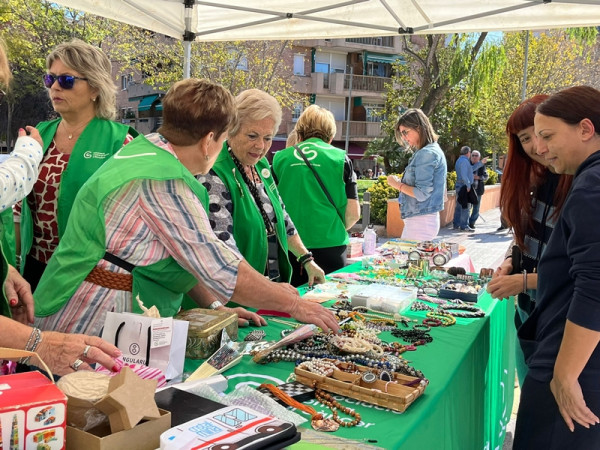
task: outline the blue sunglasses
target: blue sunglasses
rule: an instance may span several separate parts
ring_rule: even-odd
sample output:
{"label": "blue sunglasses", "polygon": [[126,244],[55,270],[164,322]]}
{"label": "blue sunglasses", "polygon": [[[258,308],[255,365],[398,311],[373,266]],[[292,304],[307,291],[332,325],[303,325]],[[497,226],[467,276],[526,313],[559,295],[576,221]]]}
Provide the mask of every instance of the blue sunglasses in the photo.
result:
{"label": "blue sunglasses", "polygon": [[60,75],[56,76],[51,74],[45,74],[43,77],[43,81],[46,88],[51,88],[55,81],[58,81],[59,86],[64,89],[72,89],[76,80],[83,80],[87,81],[87,78],[78,77],[70,75]]}

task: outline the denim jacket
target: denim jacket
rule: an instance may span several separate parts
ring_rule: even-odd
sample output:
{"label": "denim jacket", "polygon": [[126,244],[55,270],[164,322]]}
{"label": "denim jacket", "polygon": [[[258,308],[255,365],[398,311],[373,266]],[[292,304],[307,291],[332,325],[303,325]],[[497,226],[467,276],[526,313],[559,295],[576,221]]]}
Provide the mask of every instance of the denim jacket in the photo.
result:
{"label": "denim jacket", "polygon": [[400,193],[398,200],[401,206],[401,214],[402,218],[406,218],[434,213],[443,210],[445,197],[446,186],[447,168],[445,155],[437,143],[434,142],[416,151],[410,160],[405,170],[401,182],[414,187],[414,193],[416,197],[413,197]]}

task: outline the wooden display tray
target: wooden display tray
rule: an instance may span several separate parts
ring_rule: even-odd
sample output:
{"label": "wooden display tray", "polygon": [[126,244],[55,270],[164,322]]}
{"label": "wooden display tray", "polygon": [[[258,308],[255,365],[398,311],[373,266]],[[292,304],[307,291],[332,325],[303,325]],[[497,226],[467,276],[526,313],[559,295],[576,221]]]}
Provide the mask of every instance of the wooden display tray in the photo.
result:
{"label": "wooden display tray", "polygon": [[[335,369],[330,377],[324,376],[295,367],[296,381],[308,386],[334,393],[401,412],[405,411],[419,396],[423,394],[428,381],[422,381],[413,386],[406,386],[407,383],[415,382],[420,379],[415,377],[394,373],[394,380],[398,383],[390,383],[377,379],[374,383],[367,384],[362,379],[362,373],[366,371],[378,372],[378,370],[363,366],[353,365],[359,370],[361,374],[350,373]],[[349,363],[343,363],[338,364],[344,368],[348,367]],[[387,393],[385,392],[387,383]]]}

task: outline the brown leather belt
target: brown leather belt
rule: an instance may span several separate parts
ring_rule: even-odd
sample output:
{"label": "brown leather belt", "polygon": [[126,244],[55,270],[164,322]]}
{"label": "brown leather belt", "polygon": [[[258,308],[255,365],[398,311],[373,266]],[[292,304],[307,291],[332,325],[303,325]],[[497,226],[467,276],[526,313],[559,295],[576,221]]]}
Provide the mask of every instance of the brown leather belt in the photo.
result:
{"label": "brown leather belt", "polygon": [[92,283],[106,288],[132,292],[133,276],[130,274],[125,274],[112,272],[98,267],[96,266],[88,275],[85,280]]}

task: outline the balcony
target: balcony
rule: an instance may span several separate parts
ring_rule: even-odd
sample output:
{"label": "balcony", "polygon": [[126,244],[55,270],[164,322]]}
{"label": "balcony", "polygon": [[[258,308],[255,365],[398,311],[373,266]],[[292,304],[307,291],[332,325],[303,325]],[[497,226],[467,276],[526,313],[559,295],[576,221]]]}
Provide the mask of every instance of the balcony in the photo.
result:
{"label": "balcony", "polygon": [[[349,132],[348,137],[350,141],[359,142],[369,142],[376,138],[380,138],[385,136],[385,134],[382,130],[381,123],[377,122],[349,121]],[[336,121],[337,132],[333,140],[346,140],[346,131],[348,128],[348,122],[344,121]]]}
{"label": "balcony", "polygon": [[[349,131],[350,129],[349,140],[353,142],[369,142],[376,138],[382,138],[386,134],[382,131],[380,122],[350,121]],[[347,121],[336,120],[336,133],[333,139],[335,141],[344,141],[346,138]],[[285,134],[287,135],[294,129],[296,122],[285,122]]]}
{"label": "balcony", "polygon": [[[325,73],[315,72],[310,74],[310,77],[297,75],[292,77],[292,84],[296,92],[305,94],[349,96],[350,80],[350,75],[342,73]],[[352,95],[355,96],[374,97],[372,96],[380,97],[385,91],[385,83],[390,81],[390,78],[372,76],[352,75]]]}
{"label": "balcony", "polygon": [[294,45],[318,48],[324,50],[342,51],[345,52],[365,49],[373,51],[380,51],[392,53],[399,53],[403,47],[399,36],[388,36],[386,37],[347,38],[331,39],[313,39],[294,41]]}

